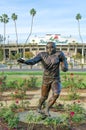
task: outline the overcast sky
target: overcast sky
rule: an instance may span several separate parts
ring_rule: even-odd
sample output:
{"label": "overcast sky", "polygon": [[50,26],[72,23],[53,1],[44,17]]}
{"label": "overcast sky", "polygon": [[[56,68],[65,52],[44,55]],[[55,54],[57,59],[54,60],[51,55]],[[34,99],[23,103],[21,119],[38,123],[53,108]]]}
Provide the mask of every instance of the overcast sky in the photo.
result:
{"label": "overcast sky", "polygon": [[[9,18],[11,17],[12,13],[14,13],[18,15],[18,18],[16,22],[17,26],[17,29],[19,37],[19,41],[25,41],[30,31],[31,19],[30,11],[33,7],[36,11],[36,14],[34,18],[32,36],[43,36],[47,34],[47,33],[54,34],[60,34],[63,36],[70,36],[77,38],[79,42],[80,40],[78,32],[78,23],[76,19],[76,14],[80,13],[82,17],[81,21],[80,19],[81,34],[84,42],[86,43],[86,0],[0,0],[0,16],[5,13],[6,14],[7,14]],[[9,39],[15,39],[15,30],[13,21],[10,18],[9,23],[6,24],[6,30],[7,38],[9,35]],[[0,34],[3,34],[3,23],[0,23]]]}

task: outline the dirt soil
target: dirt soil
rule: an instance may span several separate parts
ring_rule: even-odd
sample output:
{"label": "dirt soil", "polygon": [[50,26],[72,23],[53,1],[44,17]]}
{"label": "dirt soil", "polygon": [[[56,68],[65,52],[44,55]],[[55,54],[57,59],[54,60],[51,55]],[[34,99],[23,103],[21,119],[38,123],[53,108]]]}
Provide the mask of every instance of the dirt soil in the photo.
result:
{"label": "dirt soil", "polygon": [[70,128],[66,127],[63,127],[63,128],[59,126],[55,127],[55,128],[52,126],[46,126],[42,124],[28,124],[20,121],[18,127],[13,129],[11,129],[5,124],[0,123],[0,130],[86,130],[86,124],[84,124],[76,126],[71,126]]}

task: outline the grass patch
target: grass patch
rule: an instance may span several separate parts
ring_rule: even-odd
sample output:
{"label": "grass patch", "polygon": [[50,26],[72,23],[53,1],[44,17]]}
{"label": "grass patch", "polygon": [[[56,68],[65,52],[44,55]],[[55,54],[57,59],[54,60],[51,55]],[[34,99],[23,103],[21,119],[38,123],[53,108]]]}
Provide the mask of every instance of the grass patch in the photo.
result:
{"label": "grass patch", "polygon": [[30,71],[26,70],[28,71],[13,71],[9,72],[7,71],[3,72],[5,71],[0,72],[0,75],[2,75],[2,72],[7,75],[42,75],[43,73],[43,71]]}
{"label": "grass patch", "polygon": [[[4,75],[8,76],[7,77],[7,81],[9,82],[15,80],[20,81],[18,82],[22,82],[22,80],[26,78],[27,79],[28,79],[32,76],[36,76],[38,78],[37,81],[37,85],[40,86],[41,86],[42,82],[43,71],[41,70],[37,71],[29,70],[31,71],[28,70],[26,71],[8,71],[10,72],[6,71],[3,71]],[[77,76],[77,75],[81,78],[82,78],[84,83],[86,84],[86,72],[66,72],[66,73],[61,71],[60,73],[61,75],[60,76],[62,80],[62,76],[66,75],[70,75],[72,73]],[[0,72],[0,77],[2,74],[2,72]]]}
{"label": "grass patch", "polygon": [[[28,70],[26,71],[2,71],[1,70],[0,75],[2,75],[2,72],[7,75],[43,75],[43,71],[41,70],[37,71],[31,70],[30,71]],[[61,71],[60,74],[62,75],[66,75],[64,74],[69,75],[71,74],[69,73],[74,73],[76,75],[81,75],[86,76],[86,72],[69,72],[71,71],[66,72],[66,73]]]}

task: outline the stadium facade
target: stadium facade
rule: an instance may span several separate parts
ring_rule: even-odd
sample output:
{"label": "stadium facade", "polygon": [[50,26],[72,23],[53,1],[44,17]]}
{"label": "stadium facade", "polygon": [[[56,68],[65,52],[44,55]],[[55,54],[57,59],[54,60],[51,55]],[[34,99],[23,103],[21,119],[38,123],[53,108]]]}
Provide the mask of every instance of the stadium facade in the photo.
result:
{"label": "stadium facade", "polygon": [[45,37],[36,37],[38,36],[31,37],[29,43],[25,44],[23,44],[10,43],[3,45],[3,48],[5,52],[5,57],[6,59],[10,59],[10,56],[11,54],[14,55],[17,53],[21,53],[22,58],[23,57],[25,56],[25,52],[28,52],[29,51],[34,53],[34,55],[42,51],[45,51],[46,49],[46,44],[48,41],[52,41],[56,43],[57,49],[58,50],[63,51],[69,60],[71,60],[71,58],[72,56],[78,54],[76,53],[80,53],[82,56],[84,60],[83,59],[83,63],[86,62],[86,43],[78,43],[78,41],[74,38],[70,36],[68,37],[62,36],[59,34],[46,34]]}

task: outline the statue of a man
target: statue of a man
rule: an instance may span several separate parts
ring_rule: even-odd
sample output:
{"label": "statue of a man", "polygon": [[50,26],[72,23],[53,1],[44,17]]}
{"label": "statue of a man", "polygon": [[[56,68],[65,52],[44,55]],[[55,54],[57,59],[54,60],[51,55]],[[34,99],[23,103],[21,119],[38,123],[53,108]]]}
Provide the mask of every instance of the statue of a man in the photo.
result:
{"label": "statue of a man", "polygon": [[42,114],[43,113],[42,108],[43,105],[48,98],[49,93],[52,88],[52,97],[51,97],[46,105],[45,110],[44,112],[46,116],[50,116],[50,115],[49,111],[52,106],[55,102],[59,96],[61,91],[61,87],[60,72],[60,64],[61,66],[62,71],[66,72],[67,70],[68,72],[68,65],[67,60],[63,52],[61,51],[56,51],[56,46],[54,42],[48,42],[46,46],[46,52],[41,52],[37,54],[34,58],[27,60],[23,60],[22,58],[18,59],[18,60],[19,63],[23,63],[29,65],[33,65],[39,62],[42,62],[43,68],[44,66],[43,80],[41,90],[41,96],[39,100],[38,109],[37,107],[37,112]]}

